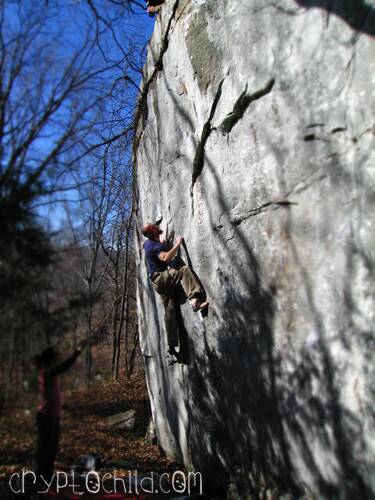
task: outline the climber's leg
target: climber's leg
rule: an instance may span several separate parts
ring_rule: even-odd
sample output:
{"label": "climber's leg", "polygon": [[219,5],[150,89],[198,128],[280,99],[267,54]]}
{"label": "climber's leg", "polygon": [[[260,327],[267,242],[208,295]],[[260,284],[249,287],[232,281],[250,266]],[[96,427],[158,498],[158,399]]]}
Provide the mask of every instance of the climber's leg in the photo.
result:
{"label": "climber's leg", "polygon": [[153,287],[160,296],[164,306],[165,314],[165,318],[164,316],[168,345],[171,347],[178,346],[178,341],[177,324],[175,304],[175,290],[174,286],[171,286],[169,274],[169,270],[158,273],[156,277],[152,282]]}
{"label": "climber's leg", "polygon": [[183,266],[177,270],[172,268],[168,270],[170,285],[175,286],[180,283],[188,299],[191,300],[203,295],[204,295],[204,291],[200,284],[188,266]]}
{"label": "climber's leg", "polygon": [[178,324],[177,326],[175,303],[174,297],[165,295],[163,295],[162,299],[165,310],[165,317],[164,317],[167,336],[167,340],[169,348],[178,346]]}
{"label": "climber's leg", "polygon": [[205,295],[205,293],[196,277],[189,267],[184,266],[178,270],[180,278],[181,285],[190,301],[193,308],[194,312],[207,308],[209,304],[208,302],[202,299]]}
{"label": "climber's leg", "polygon": [[173,287],[180,283],[195,312],[199,311],[208,307],[209,303],[201,299],[205,296],[205,293],[199,282],[190,268],[186,266],[183,266],[177,270],[173,268],[171,268],[167,271],[168,275],[168,283]]}

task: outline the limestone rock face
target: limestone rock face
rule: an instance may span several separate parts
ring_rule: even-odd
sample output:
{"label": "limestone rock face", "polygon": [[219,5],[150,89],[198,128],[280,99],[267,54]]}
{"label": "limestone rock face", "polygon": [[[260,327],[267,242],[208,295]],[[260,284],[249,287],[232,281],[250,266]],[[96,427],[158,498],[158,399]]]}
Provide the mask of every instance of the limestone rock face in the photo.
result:
{"label": "limestone rock face", "polygon": [[[375,436],[373,399],[375,387],[374,342],[375,298],[374,270],[375,258],[375,2],[361,0],[330,2],[319,0],[166,0],[149,46],[137,121],[134,148],[137,220],[138,298],[141,343],[158,440],[169,457],[190,469],[204,473],[204,486],[209,489],[230,487],[242,499],[260,482],[281,489],[310,492],[318,498],[369,498],[375,487]],[[168,366],[163,307],[147,276],[139,225],[163,217],[161,227],[169,237],[184,236],[187,244],[180,257],[194,269],[205,287],[211,307],[207,318],[194,314],[187,303],[181,304],[180,331],[186,341],[187,363]]]}

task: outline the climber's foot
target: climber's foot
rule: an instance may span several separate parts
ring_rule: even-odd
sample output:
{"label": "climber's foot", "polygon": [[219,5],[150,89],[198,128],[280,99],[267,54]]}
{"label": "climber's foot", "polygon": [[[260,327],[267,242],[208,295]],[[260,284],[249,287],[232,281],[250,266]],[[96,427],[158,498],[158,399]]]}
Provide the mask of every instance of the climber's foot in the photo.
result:
{"label": "climber's foot", "polygon": [[169,355],[173,356],[177,356],[178,354],[177,350],[176,352],[175,346],[173,346],[169,345],[168,352]]}
{"label": "climber's foot", "polygon": [[208,315],[208,311],[209,309],[208,304],[207,306],[201,309],[200,308],[200,312],[203,318],[207,317]]}
{"label": "climber's foot", "polygon": [[191,301],[191,305],[194,312],[202,311],[203,310],[208,309],[209,303],[210,302],[199,300],[201,299],[194,299]]}
{"label": "climber's foot", "polygon": [[[168,353],[172,358],[167,365],[172,366],[177,363],[182,363],[183,361],[183,357],[181,352],[176,351],[175,347],[173,346],[169,346]],[[174,356],[174,360],[173,358]]]}

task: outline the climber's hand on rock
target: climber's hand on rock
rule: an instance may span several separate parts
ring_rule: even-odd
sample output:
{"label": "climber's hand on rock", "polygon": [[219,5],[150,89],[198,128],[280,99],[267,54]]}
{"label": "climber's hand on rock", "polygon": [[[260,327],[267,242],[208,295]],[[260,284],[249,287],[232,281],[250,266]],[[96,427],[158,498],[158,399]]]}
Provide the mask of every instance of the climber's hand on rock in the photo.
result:
{"label": "climber's hand on rock", "polygon": [[183,238],[182,236],[178,236],[176,239],[176,244],[180,246],[182,244]]}

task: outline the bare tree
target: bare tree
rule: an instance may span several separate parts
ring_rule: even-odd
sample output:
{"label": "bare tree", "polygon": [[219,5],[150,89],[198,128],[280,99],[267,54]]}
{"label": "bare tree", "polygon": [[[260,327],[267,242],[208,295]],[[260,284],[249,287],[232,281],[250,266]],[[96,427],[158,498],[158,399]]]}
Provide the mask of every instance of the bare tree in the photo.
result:
{"label": "bare tree", "polygon": [[[109,223],[115,224],[118,200],[108,199],[107,194],[115,180],[113,172],[107,169],[106,162],[114,152],[113,144],[120,142],[122,155],[132,138],[133,110],[142,56],[142,43],[126,27],[124,17],[138,2],[110,0],[105,4],[94,0],[76,2],[26,2],[19,0],[0,0],[0,319],[4,336],[2,351],[8,353],[3,358],[10,377],[14,366],[18,363],[17,352],[33,349],[23,332],[30,334],[30,326],[35,320],[35,333],[42,325],[47,335],[53,333],[54,325],[50,314],[68,314],[66,306],[56,299],[48,275],[56,272],[55,259],[56,251],[49,235],[41,226],[38,218],[46,203],[67,201],[80,207],[91,205],[91,216],[86,220],[87,252],[83,286],[89,302],[85,304],[87,316],[87,335],[91,340],[95,326],[95,302],[100,293],[109,260],[103,259],[102,242],[105,236],[108,245],[111,233],[104,234]],[[86,375],[90,377],[91,361],[89,348]],[[82,248],[82,237],[77,234],[78,248]],[[78,228],[73,216],[72,227]],[[99,178],[99,187],[94,188]]]}
{"label": "bare tree", "polygon": [[132,371],[129,366],[128,359],[129,355],[133,360],[136,347],[136,344],[130,351],[129,344],[129,330],[132,325],[129,319],[129,304],[134,295],[135,288],[133,279],[134,269],[131,265],[132,237],[133,231],[133,210],[132,206],[123,213],[122,222],[118,228],[116,249],[114,258],[111,259],[112,268],[112,272],[108,277],[112,278],[113,286],[113,311],[112,334],[113,343],[112,360],[112,374],[114,379],[117,379],[119,375],[121,347],[121,340],[123,338],[125,367],[128,374]]}
{"label": "bare tree", "polygon": [[115,377],[118,371],[120,344],[120,332],[123,328],[126,310],[125,299],[127,292],[127,263],[126,252],[129,252],[129,239],[130,223],[125,222],[129,219],[131,212],[131,170],[126,151],[128,145],[121,142],[106,148],[102,158],[97,157],[93,163],[96,167],[92,169],[93,182],[80,186],[80,201],[78,209],[70,208],[66,214],[75,247],[79,254],[79,267],[74,270],[80,275],[87,294],[86,321],[86,329],[89,346],[87,350],[86,365],[86,379],[88,384],[92,375],[91,343],[97,339],[99,331],[110,329],[112,337],[112,372]]}

